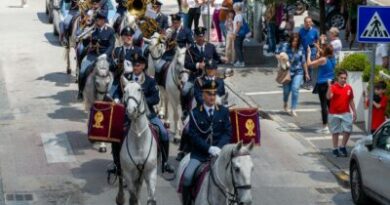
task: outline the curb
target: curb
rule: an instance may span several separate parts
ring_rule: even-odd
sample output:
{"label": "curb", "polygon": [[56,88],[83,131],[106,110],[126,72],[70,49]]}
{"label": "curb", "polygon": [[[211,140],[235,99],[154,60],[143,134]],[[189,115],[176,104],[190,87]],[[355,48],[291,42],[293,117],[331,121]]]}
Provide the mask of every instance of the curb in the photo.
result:
{"label": "curb", "polygon": [[[329,170],[335,177],[337,181],[341,186],[345,188],[349,188],[350,186],[349,177],[349,173],[343,170],[330,160],[328,158],[324,153],[320,150],[309,140],[308,140],[300,134],[298,133],[288,133],[302,143],[307,144],[313,149],[313,151],[321,155],[322,156],[320,160]],[[237,91],[232,88],[235,87],[229,83],[231,82],[225,81],[225,86],[235,95],[246,104],[250,107],[254,107],[258,108],[259,113],[260,117],[277,122],[279,124],[284,124],[287,122],[278,116],[261,110],[261,107],[254,102],[253,100],[248,97],[244,97],[245,95],[241,91]]]}

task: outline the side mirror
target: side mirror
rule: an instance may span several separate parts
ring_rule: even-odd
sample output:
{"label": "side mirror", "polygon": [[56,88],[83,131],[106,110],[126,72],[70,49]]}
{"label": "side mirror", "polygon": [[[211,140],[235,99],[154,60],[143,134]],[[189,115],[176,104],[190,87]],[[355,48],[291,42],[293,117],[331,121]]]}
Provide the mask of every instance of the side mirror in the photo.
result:
{"label": "side mirror", "polygon": [[365,139],[364,144],[364,145],[370,152],[373,148],[373,139],[372,135],[370,135]]}

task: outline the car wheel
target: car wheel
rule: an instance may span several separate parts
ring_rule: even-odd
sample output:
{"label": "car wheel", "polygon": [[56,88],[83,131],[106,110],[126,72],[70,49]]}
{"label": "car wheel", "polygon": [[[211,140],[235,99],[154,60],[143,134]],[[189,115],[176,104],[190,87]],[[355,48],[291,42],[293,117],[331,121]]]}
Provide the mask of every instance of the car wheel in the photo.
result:
{"label": "car wheel", "polygon": [[343,15],[338,12],[334,11],[328,15],[326,23],[328,28],[335,27],[339,29],[340,30],[344,29],[346,24],[346,20]]}
{"label": "car wheel", "polygon": [[350,182],[352,198],[355,204],[362,205],[367,204],[368,198],[366,194],[364,193],[362,179],[360,171],[358,165],[355,163],[351,165],[350,172]]}

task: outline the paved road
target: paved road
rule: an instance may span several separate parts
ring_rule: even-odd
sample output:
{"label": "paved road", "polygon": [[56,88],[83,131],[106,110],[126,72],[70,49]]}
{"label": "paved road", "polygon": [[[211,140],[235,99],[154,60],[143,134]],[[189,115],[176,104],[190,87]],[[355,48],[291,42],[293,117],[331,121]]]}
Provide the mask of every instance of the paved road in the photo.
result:
{"label": "paved road", "polygon": [[[52,25],[48,24],[44,9],[44,0],[30,1],[27,9],[18,8],[19,2],[12,0],[2,0],[0,4],[0,25],[1,31],[0,46],[0,165],[4,191],[8,199],[7,205],[21,204],[26,205],[102,205],[113,204],[116,190],[115,186],[107,185],[105,181],[106,166],[111,162],[110,154],[99,154],[86,138],[86,116],[81,103],[75,102],[76,86],[72,77],[65,74],[64,52],[52,34]],[[254,204],[270,205],[333,204],[352,204],[348,191],[340,187],[331,173],[322,163],[322,158],[301,138],[291,136],[286,132],[280,131],[277,123],[267,120],[261,120],[263,145],[254,151],[253,158],[255,165],[253,176],[253,186]],[[158,177],[157,198],[159,204],[180,204],[172,183]],[[246,106],[234,96],[232,100],[240,106]],[[177,153],[172,148],[172,157]],[[22,200],[15,203],[15,199]]]}

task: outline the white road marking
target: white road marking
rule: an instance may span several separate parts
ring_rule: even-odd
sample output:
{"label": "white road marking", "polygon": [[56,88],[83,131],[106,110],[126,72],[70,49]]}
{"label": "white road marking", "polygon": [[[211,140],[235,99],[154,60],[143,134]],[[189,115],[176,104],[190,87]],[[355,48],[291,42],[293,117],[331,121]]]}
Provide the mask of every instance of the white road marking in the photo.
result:
{"label": "white road marking", "polygon": [[67,138],[67,134],[57,134],[57,135],[53,133],[41,133],[41,137],[46,157],[48,163],[55,163],[72,162],[76,161],[73,151]]}
{"label": "white road marking", "polygon": [[[305,137],[305,139],[310,140],[314,140],[312,141],[319,140],[326,140],[330,139],[328,140],[332,139],[332,136],[329,134],[328,136],[314,137]],[[360,139],[366,136],[362,135],[352,135],[351,134],[350,139]],[[341,134],[339,138],[341,139],[342,138]]]}
{"label": "white road marking", "polygon": [[[267,91],[251,92],[247,92],[244,94],[248,96],[263,95],[279,94],[281,94],[283,93],[283,90],[279,90],[277,91]],[[312,93],[312,91],[310,90],[306,90],[302,89],[298,92],[303,93]]]}
{"label": "white road marking", "polygon": [[[321,109],[309,108],[304,109],[306,108],[302,109],[297,109],[294,111],[299,112],[317,112],[321,111]],[[285,112],[284,110],[280,110],[274,109],[276,110],[263,110],[264,112],[277,113]]]}

